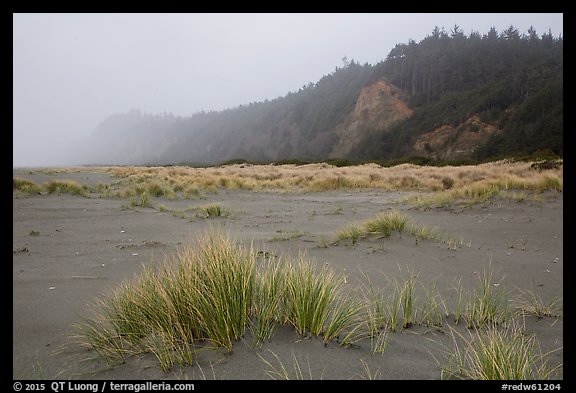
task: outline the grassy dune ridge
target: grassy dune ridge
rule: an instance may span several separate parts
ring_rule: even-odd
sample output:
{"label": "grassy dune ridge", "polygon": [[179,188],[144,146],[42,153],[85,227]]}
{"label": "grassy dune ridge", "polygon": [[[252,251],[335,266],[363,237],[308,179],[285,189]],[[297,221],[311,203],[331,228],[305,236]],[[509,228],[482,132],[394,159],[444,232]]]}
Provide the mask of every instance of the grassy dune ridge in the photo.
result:
{"label": "grassy dune ridge", "polygon": [[158,167],[137,167],[133,166],[45,169],[46,174],[59,175],[81,171],[93,171],[111,174],[116,180],[109,183],[87,184],[82,185],[72,180],[52,180],[41,186],[23,178],[13,178],[13,191],[23,193],[69,193],[86,196],[96,192],[100,197],[131,198],[137,206],[141,198],[186,199],[202,199],[208,194],[217,193],[218,189],[285,192],[318,192],[348,189],[378,189],[388,191],[415,191],[429,194],[410,197],[406,202],[418,206],[446,206],[463,200],[467,204],[484,203],[495,197],[505,197],[521,201],[527,198],[538,198],[538,194],[548,190],[561,192],[563,188],[563,169],[560,164],[547,169],[535,169],[534,162],[516,162],[503,160],[476,165],[448,166],[439,167],[402,164],[391,167],[384,167],[373,163],[354,166],[339,167],[324,163],[297,165],[267,165],[235,164],[216,167],[197,168],[180,166]]}
{"label": "grassy dune ridge", "polygon": [[556,189],[561,187],[563,168],[553,168],[543,171],[533,170],[531,162],[500,161],[476,165],[434,167],[409,164],[403,164],[391,167],[383,167],[377,164],[368,164],[345,167],[337,167],[325,163],[298,165],[262,165],[236,164],[219,167],[198,168],[182,167],[114,167],[102,169],[129,183],[138,183],[154,179],[165,187],[168,193],[192,189],[212,190],[219,187],[228,189],[314,191],[323,191],[352,188],[375,188],[390,190],[439,191],[450,189],[459,189],[470,184],[492,184],[496,182],[502,188],[538,189],[550,182]]}

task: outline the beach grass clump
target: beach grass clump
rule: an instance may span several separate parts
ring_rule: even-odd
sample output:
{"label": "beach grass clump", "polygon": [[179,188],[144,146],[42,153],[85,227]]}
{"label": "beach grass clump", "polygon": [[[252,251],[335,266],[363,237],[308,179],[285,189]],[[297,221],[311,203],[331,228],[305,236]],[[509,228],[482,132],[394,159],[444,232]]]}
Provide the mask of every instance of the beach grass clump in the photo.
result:
{"label": "beach grass clump", "polygon": [[30,180],[24,179],[17,177],[13,177],[13,191],[18,191],[29,194],[37,194],[42,191],[42,187],[38,185],[34,182]]}
{"label": "beach grass clump", "polygon": [[158,197],[167,197],[174,194],[174,190],[170,185],[165,182],[153,181],[148,181],[145,186],[146,192],[153,196]]}
{"label": "beach grass clump", "polygon": [[86,186],[84,186],[73,180],[51,180],[45,184],[44,187],[49,194],[55,193],[59,194],[63,193],[75,195],[86,196],[88,195]]}
{"label": "beach grass clump", "polygon": [[467,201],[472,204],[486,203],[492,198],[499,195],[502,187],[497,184],[484,182],[480,182],[478,183],[469,185],[453,191],[453,195],[455,199],[462,199]]}
{"label": "beach grass clump", "polygon": [[152,207],[152,204],[150,195],[148,192],[144,191],[138,196],[132,196],[130,200],[130,206],[133,207]]}
{"label": "beach grass clump", "polygon": [[538,318],[551,317],[557,317],[561,315],[560,305],[562,301],[562,297],[556,297],[546,303],[538,294],[531,290],[520,290],[520,294],[513,301],[513,306],[516,313],[520,316],[532,315]]}
{"label": "beach grass clump", "polygon": [[260,345],[265,341],[271,339],[276,330],[285,319],[284,314],[284,301],[286,294],[286,289],[287,269],[290,267],[282,260],[278,260],[275,258],[271,258],[264,261],[260,269],[257,269],[255,273],[255,281],[253,293],[252,312],[252,317],[250,321],[249,327],[256,345]]}
{"label": "beach grass clump", "polygon": [[364,323],[364,319],[363,314],[365,306],[363,302],[350,295],[350,291],[338,288],[337,300],[333,304],[331,308],[330,314],[322,332],[323,340],[326,343],[335,339],[343,346],[347,347],[358,341],[361,337],[361,329]]}
{"label": "beach grass clump", "polygon": [[343,283],[343,276],[336,276],[334,272],[326,267],[317,269],[308,261],[301,256],[297,263],[287,271],[286,283],[285,316],[287,322],[295,328],[298,334],[303,336],[314,335],[321,335],[330,314],[331,308],[337,298],[339,289]]}
{"label": "beach grass clump", "polygon": [[191,184],[193,185],[189,185],[183,186],[182,195],[183,199],[199,199],[203,198],[203,196],[200,188],[195,184]]}
{"label": "beach grass clump", "polygon": [[442,242],[451,238],[442,231],[435,227],[414,223],[407,214],[401,213],[394,209],[388,212],[380,214],[374,218],[368,219],[359,224],[347,224],[335,232],[337,240],[341,240],[350,239],[354,245],[359,238],[371,235],[378,235],[384,237],[390,237],[394,232],[398,232],[399,234],[406,233],[416,238],[417,241],[421,239],[430,240],[438,242]]}
{"label": "beach grass clump", "polygon": [[402,279],[392,278],[386,277],[388,284],[385,290],[377,289],[371,283],[369,277],[363,275],[367,282],[362,288],[361,293],[365,307],[364,322],[365,320],[367,330],[365,334],[368,337],[375,337],[382,333],[383,330],[394,332],[410,327],[416,322],[415,318],[417,313],[417,309],[415,287],[418,280],[418,275],[407,269]]}
{"label": "beach grass clump", "polygon": [[361,293],[364,305],[365,305],[365,317],[367,332],[370,337],[377,335],[382,330],[390,326],[389,321],[390,299],[385,295],[383,291],[377,289],[371,284],[368,276],[364,275],[364,277],[368,282],[362,286]]}
{"label": "beach grass clump", "polygon": [[243,336],[251,312],[255,255],[250,250],[240,247],[227,237],[208,232],[199,241],[194,249],[184,248],[177,253],[174,261],[168,261],[160,267],[144,269],[137,278],[124,284],[98,303],[93,318],[85,318],[79,329],[81,340],[112,364],[140,351],[154,353],[163,369],[169,369],[174,363],[191,364],[197,341],[207,341],[211,347],[231,350],[233,342]]}
{"label": "beach grass clump", "polygon": [[429,240],[439,242],[444,241],[447,237],[445,233],[441,230],[435,227],[419,224],[409,223],[406,227],[405,231],[411,235],[418,240],[421,239],[425,240]]}
{"label": "beach grass clump", "polygon": [[467,322],[468,328],[476,328],[484,326],[486,324],[504,324],[510,320],[513,316],[507,300],[508,298],[506,292],[500,285],[504,277],[496,278],[490,265],[486,267],[481,275],[479,273],[479,285],[472,291],[469,294],[464,316]]}
{"label": "beach grass clump", "polygon": [[[524,201],[527,197],[526,192],[533,192],[542,193],[545,191],[553,191],[560,192],[564,189],[562,179],[557,175],[551,174],[530,178],[526,178],[515,176],[505,176],[495,177],[494,180],[481,180],[471,183],[465,183],[458,187],[451,187],[445,190],[421,196],[415,196],[404,199],[416,207],[446,207],[458,202],[468,206],[479,204],[486,204],[496,197],[512,199],[518,201]],[[522,195],[510,191],[517,190],[524,192]]]}
{"label": "beach grass clump", "polygon": [[230,215],[230,211],[221,206],[220,204],[214,203],[215,204],[210,204],[205,206],[201,206],[196,209],[206,218],[222,217],[226,217]]}
{"label": "beach grass clump", "polygon": [[536,189],[541,192],[549,190],[555,191],[562,192],[563,188],[563,184],[561,179],[555,175],[548,175],[543,177],[540,181],[536,183]]}
{"label": "beach grass clump", "polygon": [[254,285],[255,262],[256,256],[252,248],[245,248],[236,244],[227,236],[208,234],[199,239],[196,250],[187,257],[188,268],[192,275],[189,280],[195,284],[192,298],[187,300],[187,309],[193,311],[199,331],[216,346],[231,350],[233,341],[242,337],[251,313]]}
{"label": "beach grass clump", "polygon": [[[195,288],[182,308],[188,316],[193,317],[195,329],[199,331],[201,337],[208,339],[216,346],[231,350],[233,341],[243,336],[251,306],[255,257],[251,249],[245,249],[234,244],[230,238],[217,235],[208,234],[201,238],[194,253],[188,255],[183,253],[186,265],[181,265],[179,274],[180,280],[173,281],[174,285],[174,290],[184,296],[191,291],[186,291],[186,282],[192,282]],[[189,275],[188,279],[181,279]]]}
{"label": "beach grass clump", "polygon": [[444,317],[448,317],[449,314],[444,300],[437,288],[435,283],[433,281],[430,285],[425,285],[421,283],[424,291],[424,301],[418,308],[416,313],[417,315],[417,323],[421,325],[432,327],[442,327],[443,325]]}
{"label": "beach grass clump", "polygon": [[352,301],[343,289],[344,278],[325,267],[320,270],[302,256],[296,261],[269,260],[260,265],[253,247],[243,247],[221,232],[209,230],[188,247],[183,247],[163,264],[146,268],[134,279],[124,283],[110,294],[99,300],[92,309],[94,316],[84,318],[78,329],[78,339],[112,364],[122,361],[133,354],[148,352],[156,356],[163,370],[168,370],[175,364],[192,364],[197,350],[220,348],[231,351],[234,342],[242,338],[248,328],[258,345],[272,336],[279,325],[292,325],[301,336],[324,336],[325,342],[351,330],[358,321],[356,314],[361,307]]}
{"label": "beach grass clump", "polygon": [[408,328],[413,324],[415,312],[415,285],[417,277],[409,270],[407,270],[403,282],[394,281],[395,292],[394,296],[398,299],[397,303],[401,306],[402,316],[402,328]]}
{"label": "beach grass clump", "polygon": [[92,317],[82,316],[82,322],[77,325],[77,331],[76,335],[82,344],[95,351],[98,357],[110,365],[120,364],[126,359],[137,352],[129,342],[124,337],[120,336],[110,313],[110,306],[109,301],[100,301]]}
{"label": "beach grass clump", "polygon": [[522,327],[515,323],[503,328],[491,323],[482,329],[468,330],[468,337],[451,328],[452,348],[447,351],[448,355],[445,363],[442,367],[442,379],[502,380],[539,380],[554,379],[561,365],[551,366],[548,359],[550,353],[542,353],[542,352],[535,334],[527,335]]}
{"label": "beach grass clump", "polygon": [[389,211],[391,212],[381,214],[374,218],[364,222],[364,229],[369,233],[381,235],[388,238],[395,230],[401,233],[405,230],[409,221],[409,217],[405,214],[399,212],[395,210]]}
{"label": "beach grass clump", "polygon": [[363,307],[361,314],[362,322],[358,323],[355,328],[344,338],[352,343],[368,338],[370,341],[370,347],[373,354],[383,354],[388,346],[390,337],[389,333],[397,331],[398,324],[397,321],[399,302],[391,296],[387,296],[382,290],[377,289],[370,283],[370,279],[364,274],[364,278],[367,280],[367,284],[362,285],[360,292],[361,296],[361,303]]}
{"label": "beach grass clump", "polygon": [[338,240],[342,240],[349,239],[352,241],[352,244],[355,244],[359,238],[365,234],[365,232],[359,225],[355,224],[348,224],[336,231],[336,236]]}

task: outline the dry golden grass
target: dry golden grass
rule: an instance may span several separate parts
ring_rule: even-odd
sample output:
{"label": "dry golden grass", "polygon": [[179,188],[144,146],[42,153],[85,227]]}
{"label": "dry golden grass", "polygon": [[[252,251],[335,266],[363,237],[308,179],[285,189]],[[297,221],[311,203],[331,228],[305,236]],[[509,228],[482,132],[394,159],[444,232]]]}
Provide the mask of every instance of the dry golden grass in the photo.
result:
{"label": "dry golden grass", "polygon": [[525,190],[542,191],[546,189],[562,190],[563,168],[538,171],[530,168],[531,162],[499,161],[477,165],[436,167],[403,164],[392,167],[382,167],[376,164],[368,164],[345,167],[336,167],[325,163],[301,165],[261,165],[239,164],[216,167],[201,168],[183,167],[104,167],[98,169],[110,173],[119,179],[118,186],[131,187],[138,194],[138,186],[143,189],[153,183],[155,192],[167,196],[177,193],[192,197],[203,192],[213,192],[219,188],[252,190],[257,191],[316,192],[343,189],[373,189],[411,191],[429,191],[466,190],[466,187],[496,184],[500,190]]}
{"label": "dry golden grass", "polygon": [[85,171],[108,173],[116,179],[108,184],[86,185],[93,192],[98,192],[102,197],[123,198],[137,198],[144,194],[163,199],[203,199],[207,194],[216,193],[218,189],[284,192],[317,192],[347,189],[378,189],[386,191],[413,191],[421,193],[407,202],[420,206],[445,206],[457,201],[463,201],[469,204],[485,202],[496,196],[504,197],[520,201],[529,198],[539,198],[539,194],[546,190],[563,191],[563,167],[541,170],[531,168],[532,162],[502,161],[474,165],[437,167],[403,164],[392,167],[383,167],[373,163],[354,166],[338,167],[325,163],[318,163],[302,165],[263,165],[239,164],[199,168],[182,166],[154,167],[125,166],[119,167],[61,168],[49,168],[41,171],[53,173],[61,173]]}

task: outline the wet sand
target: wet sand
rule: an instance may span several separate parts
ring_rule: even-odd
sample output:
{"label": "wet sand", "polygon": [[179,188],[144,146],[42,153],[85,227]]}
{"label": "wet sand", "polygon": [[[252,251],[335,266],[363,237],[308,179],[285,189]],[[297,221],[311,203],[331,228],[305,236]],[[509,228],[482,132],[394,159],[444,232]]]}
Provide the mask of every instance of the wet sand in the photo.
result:
{"label": "wet sand", "polygon": [[[477,286],[479,275],[488,265],[504,279],[497,283],[514,292],[519,289],[534,291],[546,302],[563,295],[563,193],[544,193],[540,201],[521,202],[494,200],[491,204],[464,208],[417,209],[399,201],[409,193],[373,190],[308,193],[285,193],[220,190],[200,200],[167,200],[152,198],[153,206],[164,204],[168,210],[218,203],[231,212],[228,217],[189,220],[155,208],[125,208],[126,200],[66,195],[35,195],[13,198],[13,379],[270,379],[269,368],[259,356],[280,367],[274,353],[292,373],[296,358],[305,379],[361,379],[369,377],[364,365],[380,379],[440,379],[442,370],[435,358],[450,341],[448,330],[452,327],[466,334],[465,323],[455,324],[448,317],[442,329],[416,325],[397,333],[390,333],[390,342],[383,354],[372,354],[369,339],[348,349],[332,342],[325,346],[320,337],[302,338],[289,327],[281,327],[271,340],[254,349],[249,335],[235,344],[232,353],[205,351],[198,355],[196,365],[163,373],[151,355],[135,356],[123,364],[110,368],[101,361],[88,359],[90,353],[74,344],[71,336],[82,315],[90,315],[89,304],[138,274],[144,265],[157,263],[210,226],[225,228],[232,236],[265,252],[296,257],[303,252],[314,262],[348,274],[347,285],[359,285],[365,274],[375,285],[386,285],[386,277],[399,277],[409,268],[423,284],[435,281],[450,310],[454,302],[457,279],[467,290]],[[393,208],[408,214],[413,222],[433,226],[452,234],[458,241],[452,244],[416,240],[408,235],[361,239],[355,244],[346,239],[333,243],[336,231],[346,224],[365,220]],[[543,353],[563,346],[563,318],[525,317],[526,333],[536,333]],[[14,175],[41,182],[54,178],[73,179],[83,182],[109,181],[104,174],[81,173],[53,176],[14,170]],[[562,362],[564,351],[558,350],[549,357],[552,365]]]}

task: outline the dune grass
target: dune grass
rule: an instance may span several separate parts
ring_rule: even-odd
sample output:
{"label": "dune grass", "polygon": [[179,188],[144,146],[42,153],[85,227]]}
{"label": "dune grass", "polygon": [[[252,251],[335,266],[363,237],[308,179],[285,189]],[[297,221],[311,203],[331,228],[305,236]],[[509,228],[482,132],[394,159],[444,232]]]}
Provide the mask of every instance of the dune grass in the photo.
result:
{"label": "dune grass", "polygon": [[44,187],[49,194],[56,193],[58,194],[63,193],[71,194],[73,195],[88,196],[87,187],[82,185],[76,181],[70,180],[51,180],[45,184]]}
{"label": "dune grass", "polygon": [[137,197],[135,196],[131,197],[130,202],[130,206],[133,207],[152,207],[152,203],[151,198],[149,193],[145,191]]}
{"label": "dune grass", "polygon": [[275,258],[271,258],[265,260],[255,273],[255,282],[253,294],[253,303],[251,313],[252,317],[249,321],[249,328],[252,334],[255,346],[260,346],[263,342],[272,338],[277,328],[285,322],[284,310],[285,299],[287,288],[287,269],[291,268],[282,260]]}
{"label": "dune grass", "polygon": [[379,236],[387,238],[396,232],[400,235],[404,233],[411,235],[417,240],[430,240],[439,242],[453,240],[452,237],[447,235],[442,231],[436,228],[419,224],[412,222],[410,217],[406,214],[394,209],[386,213],[382,213],[373,218],[368,219],[358,224],[354,223],[346,224],[335,232],[337,240],[345,240],[350,239],[354,245],[361,237],[371,236]]}
{"label": "dune grass", "polygon": [[88,187],[72,180],[51,180],[41,186],[32,181],[16,177],[13,177],[13,191],[18,191],[29,194],[39,194],[46,191],[49,194],[57,193],[58,194],[64,193],[83,196],[88,196]]}
{"label": "dune grass", "polygon": [[416,205],[445,205],[459,200],[476,203],[490,200],[494,196],[512,195],[508,191],[517,190],[539,193],[547,190],[562,191],[563,175],[562,165],[539,171],[532,170],[531,162],[515,162],[503,160],[476,165],[448,166],[439,167],[404,164],[386,167],[373,163],[342,167],[323,163],[296,165],[290,164],[276,165],[270,164],[266,165],[236,164],[198,168],[182,166],[160,167],[92,167],[90,171],[100,171],[112,174],[118,179],[107,186],[102,195],[110,197],[130,197],[146,191],[152,196],[170,199],[192,199],[203,198],[206,193],[216,193],[219,189],[238,190],[296,192],[320,192],[349,189],[371,189],[432,192],[430,196],[416,197],[411,200]]}
{"label": "dune grass", "polygon": [[366,234],[365,230],[361,226],[357,224],[347,224],[338,230],[336,232],[336,236],[338,240],[342,240],[349,239],[353,242],[351,243],[354,244],[358,241],[358,239]]}
{"label": "dune grass", "polygon": [[520,202],[528,200],[538,200],[544,191],[563,192],[563,169],[561,164],[537,171],[532,168],[533,162],[513,162],[508,159],[475,165],[447,166],[423,166],[411,164],[403,164],[387,167],[372,163],[341,167],[327,163],[267,165],[236,164],[199,168],[183,166],[151,167],[124,166],[118,167],[62,168],[40,169],[39,173],[102,172],[113,175],[117,179],[107,184],[81,185],[73,181],[52,181],[42,186],[14,177],[14,190],[24,194],[34,194],[42,191],[65,193],[87,196],[92,192],[106,198],[137,198],[145,192],[152,197],[170,200],[183,199],[205,199],[207,194],[218,193],[220,189],[229,190],[250,190],[254,192],[324,192],[353,189],[377,189],[385,191],[414,191],[427,194],[407,197],[405,201],[417,207],[443,207],[458,203],[465,207],[481,203],[488,203],[495,198],[506,198]]}
{"label": "dune grass", "polygon": [[449,316],[448,308],[445,301],[438,290],[435,282],[429,283],[420,283],[421,287],[424,292],[424,300],[417,309],[415,318],[418,324],[431,327],[441,327],[444,325],[443,320]]}
{"label": "dune grass", "polygon": [[363,338],[370,338],[373,353],[382,353],[388,346],[388,332],[396,332],[410,328],[413,324],[419,324],[427,326],[442,326],[442,320],[447,312],[445,303],[433,283],[430,287],[419,281],[417,274],[407,268],[406,271],[401,271],[401,279],[386,277],[387,287],[379,289],[371,283],[370,279],[366,274],[360,291],[364,307],[363,313],[364,329]]}
{"label": "dune grass", "polygon": [[[158,204],[157,209],[161,212],[170,212],[174,218],[175,217],[192,221],[199,218],[202,219],[207,219],[225,217],[232,215],[232,211],[224,207],[217,203],[196,206],[192,205],[185,209],[172,209],[163,204]],[[186,214],[188,213],[193,213],[190,215]]]}
{"label": "dune grass", "polygon": [[450,333],[452,344],[445,353],[445,358],[442,362],[442,379],[504,380],[542,380],[554,378],[562,363],[552,367],[547,359],[550,353],[542,353],[535,335],[526,335],[523,328],[518,323],[513,323],[504,328],[491,324],[481,329],[469,330],[467,336],[451,328]]}
{"label": "dune grass", "polygon": [[546,302],[535,292],[531,290],[523,290],[518,288],[519,294],[516,298],[512,300],[512,305],[515,313],[521,316],[531,315],[539,318],[550,317],[559,317],[561,314],[561,309],[562,297],[557,297],[547,302]]}
{"label": "dune grass", "polygon": [[464,185],[458,188],[453,188],[422,196],[415,196],[406,198],[405,201],[417,207],[445,207],[456,203],[460,203],[466,206],[489,203],[494,197],[507,198],[521,202],[528,198],[528,194],[514,192],[511,190],[520,190],[529,192],[538,193],[531,199],[537,199],[537,194],[548,190],[562,193],[563,187],[561,178],[558,175],[552,174],[551,175],[528,177],[530,178],[510,177],[502,177],[491,180],[483,180]]}
{"label": "dune grass", "polygon": [[95,316],[85,319],[78,328],[80,340],[102,357],[113,364],[139,352],[153,352],[164,370],[170,369],[174,363],[192,364],[195,351],[207,348],[221,348],[230,351],[234,342],[243,337],[247,328],[251,330],[257,344],[270,339],[278,325],[291,325],[302,335],[324,335],[325,341],[335,337],[354,323],[354,307],[348,306],[342,288],[343,278],[326,268],[317,269],[303,257],[296,261],[287,261],[274,265],[258,265],[254,247],[243,247],[221,232],[210,231],[198,238],[196,244],[180,249],[174,258],[155,268],[147,268],[135,279],[125,283],[119,288],[99,301],[93,309]]}
{"label": "dune grass", "polygon": [[[84,316],[77,328],[76,339],[110,364],[117,364],[136,354],[149,353],[155,356],[161,369],[167,371],[176,365],[193,365],[198,351],[221,349],[228,351],[249,332],[256,347],[271,339],[279,326],[290,326],[302,337],[316,336],[326,343],[334,341],[346,347],[367,339],[373,354],[384,354],[390,343],[390,334],[409,329],[415,324],[440,327],[449,314],[444,300],[434,283],[422,283],[416,273],[406,268],[399,279],[386,277],[384,289],[374,286],[367,275],[360,288],[347,285],[346,276],[336,273],[325,265],[318,266],[303,255],[296,259],[275,256],[262,259],[252,245],[246,246],[235,241],[226,233],[210,229],[155,266],[144,268],[140,274],[90,305],[91,316]],[[468,342],[469,349],[464,351],[462,346],[451,349],[446,375],[464,375],[468,357],[481,350],[478,346],[511,345],[519,351],[525,348],[516,346],[516,335],[506,331],[515,315],[508,307],[507,293],[494,285],[498,279],[489,265],[480,277],[478,287],[470,291],[460,290],[458,311],[473,335]],[[527,352],[534,353],[535,338],[519,344],[528,345]],[[537,371],[536,376],[547,376],[546,371]],[[286,376],[283,369],[276,377]],[[480,377],[469,373],[468,377]]]}
{"label": "dune grass", "polygon": [[35,183],[35,182],[17,177],[13,177],[13,191],[19,191],[28,194],[37,194],[41,192],[43,188]]}
{"label": "dune grass", "polygon": [[[146,352],[154,354],[163,370],[168,370],[175,364],[193,364],[195,352],[209,348],[222,348],[231,352],[234,342],[242,338],[248,328],[256,346],[271,338],[279,325],[292,326],[300,336],[319,336],[326,342],[337,340],[342,346],[348,346],[364,337],[376,336],[375,351],[383,351],[385,335],[366,331],[366,304],[352,295],[343,275],[337,274],[327,267],[318,268],[303,256],[295,260],[273,258],[259,263],[253,248],[241,246],[222,233],[207,232],[192,246],[179,250],[174,258],[156,267],[144,269],[140,275],[101,299],[92,308],[93,316],[84,318],[78,329],[78,339],[111,364],[118,363],[135,354]],[[409,326],[413,317],[411,292],[414,281],[408,281],[399,296],[403,314],[403,327]]]}
{"label": "dune grass", "polygon": [[163,370],[169,370],[175,362],[192,365],[197,341],[208,340],[213,347],[231,350],[233,342],[243,336],[252,306],[253,275],[255,257],[251,251],[237,246],[227,237],[206,234],[193,250],[186,248],[180,250],[175,257],[177,262],[169,261],[157,268],[147,268],[135,279],[124,284],[97,304],[94,317],[86,318],[79,328],[79,337],[101,357],[113,364],[139,352],[150,352],[156,356]]}
{"label": "dune grass", "polygon": [[400,213],[396,210],[391,210],[390,212],[381,214],[375,218],[367,220],[362,224],[367,233],[380,235],[388,238],[394,231],[401,233],[405,231],[409,220],[409,217],[405,214]]}
{"label": "dune grass", "polygon": [[[325,266],[321,269],[317,269],[308,261],[301,256],[296,265],[288,271],[285,304],[286,309],[285,314],[286,321],[295,328],[298,333],[303,336],[312,335],[318,336],[324,333],[326,329],[336,329],[329,326],[334,322],[330,318],[344,280],[343,276],[338,276]],[[336,335],[332,331],[330,335]]]}
{"label": "dune grass", "polygon": [[231,213],[229,211],[218,204],[212,204],[204,206],[203,206],[198,209],[205,214],[207,218],[212,217],[222,217],[227,216]]}
{"label": "dune grass", "polygon": [[489,264],[479,276],[479,282],[477,287],[469,294],[466,306],[466,320],[469,328],[476,328],[484,326],[486,324],[504,324],[512,319],[512,311],[509,306],[508,296],[504,288],[501,284],[505,278],[499,276],[494,272]]}

